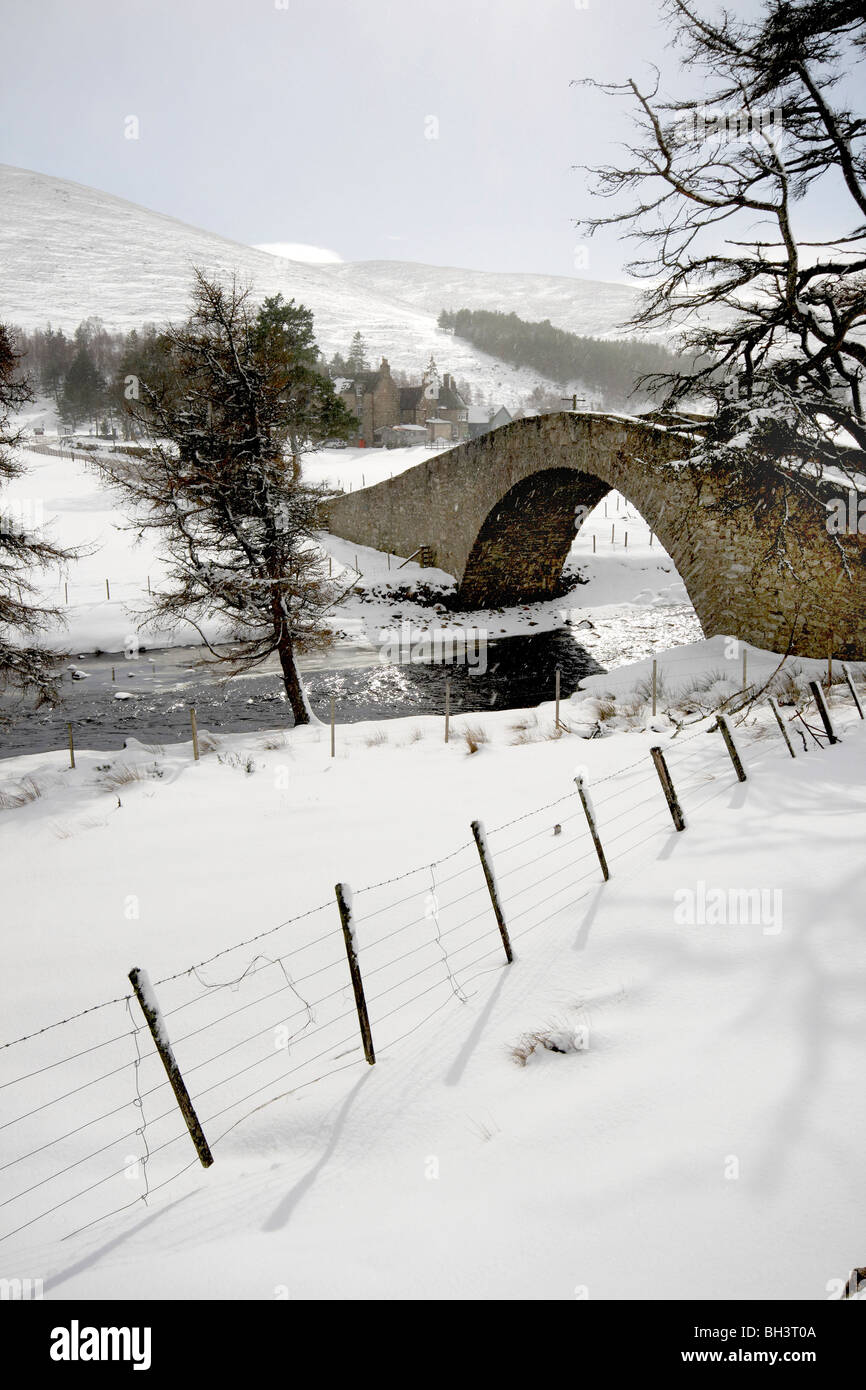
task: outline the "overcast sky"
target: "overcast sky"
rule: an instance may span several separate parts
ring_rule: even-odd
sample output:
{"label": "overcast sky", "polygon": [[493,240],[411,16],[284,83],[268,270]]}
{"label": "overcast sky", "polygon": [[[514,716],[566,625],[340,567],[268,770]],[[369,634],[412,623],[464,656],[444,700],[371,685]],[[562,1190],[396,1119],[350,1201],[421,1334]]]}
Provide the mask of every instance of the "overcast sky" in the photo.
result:
{"label": "overcast sky", "polygon": [[[533,0],[142,0],[0,0],[0,30],[6,55],[0,99],[0,161],[88,184],[245,243],[304,242],[334,249],[345,259],[404,259],[485,269],[575,274],[575,219],[592,209],[584,175],[571,166],[609,157],[628,128],[617,104],[571,84],[571,79],[646,76],[648,59],[677,71],[653,0]],[[591,242],[584,275],[620,280],[628,249],[612,237]],[[139,139],[126,138],[129,116],[138,120]],[[738,0],[737,10],[754,10],[756,0]]]}

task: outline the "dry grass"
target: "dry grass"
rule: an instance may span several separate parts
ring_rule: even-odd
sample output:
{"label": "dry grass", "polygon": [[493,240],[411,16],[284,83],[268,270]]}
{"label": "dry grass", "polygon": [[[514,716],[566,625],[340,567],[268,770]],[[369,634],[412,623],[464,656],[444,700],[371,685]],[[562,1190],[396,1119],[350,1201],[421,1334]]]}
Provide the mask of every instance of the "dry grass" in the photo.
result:
{"label": "dry grass", "polygon": [[588,1044],[588,1029],[584,1026],[576,1028],[568,1024],[552,1024],[544,1028],[524,1034],[508,1051],[512,1059],[519,1066],[526,1066],[531,1057],[541,1051],[547,1051],[564,1055],[568,1053],[586,1051]]}
{"label": "dry grass", "polygon": [[460,730],[460,734],[466,745],[468,754],[473,754],[477,752],[482,745],[488,743],[489,739],[487,734],[483,728],[479,726],[467,725]]}
{"label": "dry grass", "polygon": [[217,762],[224,766],[228,766],[244,772],[245,774],[250,775],[257,771],[257,765],[251,755],[229,754],[217,754]]}
{"label": "dry grass", "polygon": [[148,773],[144,768],[137,766],[131,767],[126,764],[119,764],[102,775],[100,781],[108,790],[115,790],[119,787],[137,782],[143,782],[148,780]]}
{"label": "dry grass", "polygon": [[381,746],[389,742],[387,734],[381,730],[377,731],[365,737],[365,743],[367,747],[372,747]]}
{"label": "dry grass", "polygon": [[540,733],[536,714],[530,714],[520,719],[511,725],[512,745],[520,745],[533,743],[539,741]]}
{"label": "dry grass", "polygon": [[41,789],[31,775],[23,778],[20,783],[14,784],[7,790],[0,790],[0,810],[17,809],[41,797],[42,793]]}
{"label": "dry grass", "polygon": [[623,712],[617,708],[615,697],[599,700],[596,705],[596,717],[599,722],[604,722],[620,715]]}
{"label": "dry grass", "polygon": [[285,751],[289,749],[288,741],[284,735],[268,737],[261,746],[264,751]]}

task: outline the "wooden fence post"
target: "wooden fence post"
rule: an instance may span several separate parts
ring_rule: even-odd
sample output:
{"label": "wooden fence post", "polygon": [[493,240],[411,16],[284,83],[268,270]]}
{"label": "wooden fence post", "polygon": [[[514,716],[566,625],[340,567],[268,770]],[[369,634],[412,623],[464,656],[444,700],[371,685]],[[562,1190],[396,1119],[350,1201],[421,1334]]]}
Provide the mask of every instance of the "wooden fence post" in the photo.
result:
{"label": "wooden fence post", "polygon": [[450,700],[451,684],[450,680],[446,680],[445,685],[445,727],[444,740],[446,744],[449,742],[450,722]]}
{"label": "wooden fence post", "polygon": [[830,744],[834,746],[839,740],[835,733],[819,682],[811,681],[809,685],[820,717],[827,735]]}
{"label": "wooden fence post", "polygon": [[843,674],[854,702],[854,704],[860,718],[864,719],[864,713],[850,674],[846,663],[842,663],[842,668]]}
{"label": "wooden fence post", "polygon": [[561,677],[561,672],[558,666],[555,671],[555,727],[558,732],[560,728],[560,699]]}
{"label": "wooden fence post", "polygon": [[669,808],[676,830],[681,832],[685,827],[685,821],[661,747],[656,746],[650,750]]}
{"label": "wooden fence post", "polygon": [[72,723],[68,721],[67,725],[68,735],[68,743],[70,759],[70,766],[73,770],[76,767],[73,736]]}
{"label": "wooden fence post", "polygon": [[747,779],[747,775],[742,764],[739,754],[725,717],[718,713],[717,718],[717,726],[721,732],[739,781],[744,783]]}
{"label": "wooden fence post", "polygon": [[768,703],[774,715],[779,728],[787,747],[791,757],[796,758],[795,751],[789,736],[775,698],[769,696]]}
{"label": "wooden fence post", "polygon": [[196,715],[194,707],[190,707],[190,716],[193,746],[194,760],[199,760],[199,747],[197,725]]}
{"label": "wooden fence post", "polygon": [[110,590],[109,581],[107,577],[105,581],[106,591],[106,597],[110,602]]}
{"label": "wooden fence post", "polygon": [[65,602],[68,606],[69,599],[68,598],[68,582],[65,582],[64,586],[65,598]]}
{"label": "wooden fence post", "polygon": [[483,825],[480,821],[475,820],[470,824],[478,851],[498,926],[501,935],[507,962],[512,964],[513,954],[510,939],[499,898],[492,862]]}
{"label": "wooden fence post", "polygon": [[371,1030],[357,954],[351,903],[351,892],[346,884],[339,883],[334,887],[338,904],[362,1039],[366,1060],[371,1066],[376,1062]]}
{"label": "wooden fence post", "polygon": [[330,703],[330,754],[331,758],[335,758],[335,699],[331,696]]}
{"label": "wooden fence post", "polygon": [[608,866],[598,832],[591,800],[585,786],[583,775],[578,775],[575,779],[578,792],[602,872],[604,881],[608,881],[610,877]]}
{"label": "wooden fence post", "polygon": [[652,668],[652,716],[655,717],[657,710],[657,659],[654,658]]}
{"label": "wooden fence post", "polygon": [[129,978],[151,1033],[156,1048],[164,1067],[202,1166],[206,1168],[212,1165],[214,1160],[173,1053],[162,1014],[147,973],[136,966],[129,974]]}
{"label": "wooden fence post", "polygon": [[748,653],[746,648],[744,647],[743,653],[742,676],[742,692],[745,693],[747,689],[747,667]]}

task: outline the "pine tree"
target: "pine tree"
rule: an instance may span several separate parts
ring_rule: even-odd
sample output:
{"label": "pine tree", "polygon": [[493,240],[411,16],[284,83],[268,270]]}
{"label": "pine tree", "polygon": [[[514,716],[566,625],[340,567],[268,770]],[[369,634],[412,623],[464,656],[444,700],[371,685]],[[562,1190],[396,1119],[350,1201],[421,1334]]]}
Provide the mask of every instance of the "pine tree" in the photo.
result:
{"label": "pine tree", "polygon": [[90,348],[83,342],[78,348],[66,374],[59,406],[61,418],[75,429],[80,420],[95,419],[106,398],[106,387],[96,365]]}
{"label": "pine tree", "polygon": [[346,360],[347,375],[353,378],[370,369],[367,357],[367,347],[364,339],[360,331],[356,331],[352,339],[348,356]]}
{"label": "pine tree", "polygon": [[[31,639],[63,620],[59,611],[39,603],[33,573],[64,563],[77,556],[73,550],[63,550],[48,541],[36,527],[37,517],[7,503],[0,511],[0,690],[12,689],[37,695],[39,704],[58,698],[57,656]],[[11,426],[10,415],[34,399],[30,383],[19,376],[20,355],[14,350],[8,328],[0,323],[0,486],[26,474],[26,469],[13,452],[21,437]]]}
{"label": "pine tree", "polygon": [[236,671],[254,668],[275,652],[279,658],[285,690],[297,724],[309,722],[311,714],[296,665],[297,651],[326,646],[331,636],[325,619],[337,596],[314,541],[323,491],[304,485],[299,476],[299,449],[331,437],[346,437],[355,424],[317,364],[311,311],[277,297],[254,309],[248,290],[218,285],[196,272],[191,316],[185,325],[167,328],[159,339],[161,362],[154,378],[140,380],[140,398],[126,406],[149,435],[149,453],[133,461],[107,456],[97,463],[103,477],[131,503],[137,532],[154,531],[161,539],[168,562],[167,581],[154,597],[149,617],[158,626],[190,624],[206,642],[201,624],[214,615],[228,624],[230,651],[209,651]]}

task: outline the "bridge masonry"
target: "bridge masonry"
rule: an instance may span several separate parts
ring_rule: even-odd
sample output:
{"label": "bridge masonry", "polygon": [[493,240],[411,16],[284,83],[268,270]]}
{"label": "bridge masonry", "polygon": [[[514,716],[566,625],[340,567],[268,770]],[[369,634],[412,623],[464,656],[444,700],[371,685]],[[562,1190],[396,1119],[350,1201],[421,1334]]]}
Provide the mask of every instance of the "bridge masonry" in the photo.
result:
{"label": "bridge masonry", "polygon": [[[723,470],[710,473],[686,461],[694,443],[689,437],[633,417],[567,412],[518,421],[429,459],[393,479],[328,501],[322,520],[329,532],[356,543],[408,557],[423,543],[431,547],[435,565],[456,576],[459,602],[465,608],[502,606],[554,594],[569,550],[584,518],[611,489],[617,489],[641,515],[674,561],[706,636],[731,635],[766,649],[809,656],[866,659],[866,536],[829,536],[825,507],[788,496],[786,504],[792,513],[786,567],[770,559],[784,503],[778,496],[758,518],[748,509],[725,510],[737,480]],[[831,542],[836,538],[843,546],[849,571],[847,575]],[[822,484],[828,499],[841,491]]]}

